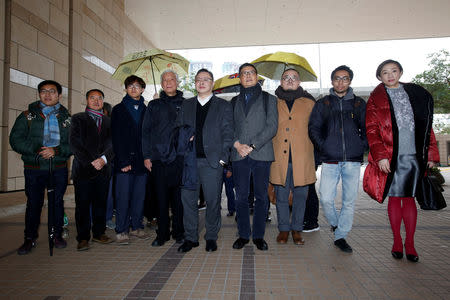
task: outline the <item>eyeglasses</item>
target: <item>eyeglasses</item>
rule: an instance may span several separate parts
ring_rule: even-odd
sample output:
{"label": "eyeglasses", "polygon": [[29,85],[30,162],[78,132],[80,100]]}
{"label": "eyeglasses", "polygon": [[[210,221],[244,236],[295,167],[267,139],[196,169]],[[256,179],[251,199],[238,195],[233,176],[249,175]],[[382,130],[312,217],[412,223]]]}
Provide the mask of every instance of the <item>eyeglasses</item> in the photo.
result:
{"label": "eyeglasses", "polygon": [[339,82],[337,81],[344,81],[342,82],[346,83],[350,82],[350,78],[347,76],[345,76],[341,77],[337,76],[333,78],[333,81]]}
{"label": "eyeglasses", "polygon": [[212,81],[212,79],[210,78],[197,78],[199,79],[195,79],[195,83],[199,83],[202,82],[206,83]]}
{"label": "eyeglasses", "polygon": [[299,81],[299,77],[297,76],[293,76],[287,75],[283,77],[282,76],[282,80],[287,82],[291,80],[291,81],[296,82],[294,81]]}
{"label": "eyeglasses", "polygon": [[242,76],[251,76],[257,73],[256,72],[255,70],[251,70],[249,71],[243,71],[239,74]]}
{"label": "eyeglasses", "polygon": [[38,92],[41,94],[47,94],[47,93],[51,95],[53,95],[57,93],[57,91],[53,89],[47,90],[43,89]]}
{"label": "eyeglasses", "polygon": [[131,89],[135,88],[136,89],[140,89],[142,88],[141,85],[137,84],[131,84],[127,86],[127,89]]}

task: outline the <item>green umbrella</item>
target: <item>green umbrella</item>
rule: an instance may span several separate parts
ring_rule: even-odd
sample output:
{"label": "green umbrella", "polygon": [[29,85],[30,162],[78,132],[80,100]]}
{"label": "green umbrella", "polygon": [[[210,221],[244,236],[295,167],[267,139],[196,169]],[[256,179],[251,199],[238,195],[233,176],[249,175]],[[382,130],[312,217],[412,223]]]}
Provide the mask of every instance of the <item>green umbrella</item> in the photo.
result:
{"label": "green umbrella", "polygon": [[160,84],[160,77],[161,73],[168,69],[174,70],[178,75],[187,74],[189,69],[189,61],[180,55],[159,49],[155,48],[149,50],[128,54],[119,65],[112,76],[114,78],[123,81],[130,75],[135,75],[140,77],[147,83],[153,83],[156,91],[156,84]]}

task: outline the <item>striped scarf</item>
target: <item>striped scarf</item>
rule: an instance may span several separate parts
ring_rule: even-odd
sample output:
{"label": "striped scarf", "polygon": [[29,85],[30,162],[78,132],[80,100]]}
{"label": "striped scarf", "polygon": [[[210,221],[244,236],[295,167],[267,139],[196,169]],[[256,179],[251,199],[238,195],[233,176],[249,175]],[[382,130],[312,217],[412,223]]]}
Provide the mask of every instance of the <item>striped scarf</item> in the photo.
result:
{"label": "striped scarf", "polygon": [[53,106],[48,106],[41,102],[40,101],[40,106],[45,117],[44,124],[43,142],[43,146],[48,147],[54,147],[59,146],[60,142],[60,137],[59,126],[58,121],[56,116],[58,112],[61,105],[58,103]]}
{"label": "striped scarf", "polygon": [[99,132],[101,131],[102,119],[103,115],[104,115],[102,110],[94,110],[86,107],[85,111],[96,123],[98,131]]}

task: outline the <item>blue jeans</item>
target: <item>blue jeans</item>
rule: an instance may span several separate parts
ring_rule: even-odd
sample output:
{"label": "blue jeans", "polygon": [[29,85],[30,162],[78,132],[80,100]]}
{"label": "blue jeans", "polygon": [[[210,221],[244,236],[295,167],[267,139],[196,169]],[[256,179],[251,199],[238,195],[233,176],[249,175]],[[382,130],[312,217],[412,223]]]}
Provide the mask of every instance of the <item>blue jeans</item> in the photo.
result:
{"label": "blue jeans", "polygon": [[[303,231],[303,224],[306,202],[309,185],[294,187],[292,163],[289,163],[288,166],[285,186],[279,185],[275,185],[276,197],[276,202],[278,225],[279,231],[288,231],[292,230],[299,231]],[[292,215],[290,221],[289,198],[290,190],[294,191],[293,192]]]}
{"label": "blue jeans", "polygon": [[233,175],[236,192],[236,208],[239,237],[246,239],[249,239],[251,233],[249,207],[248,200],[250,189],[250,176],[253,175],[254,190],[255,198],[252,237],[254,239],[260,239],[264,238],[268,203],[268,196],[267,192],[271,161],[259,161],[246,157],[245,159],[233,162]]}
{"label": "blue jeans", "polygon": [[[357,197],[359,184],[361,162],[340,162],[336,164],[331,164],[323,163],[322,165],[320,187],[320,201],[326,218],[331,226],[337,226],[335,233],[335,240],[341,239],[346,237],[352,227],[354,210],[354,204]],[[335,201],[337,186],[339,182],[340,178],[342,178],[342,206],[340,212],[338,213],[335,207]]]}
{"label": "blue jeans", "polygon": [[[25,183],[25,193],[27,197],[27,200],[25,216],[25,226],[24,237],[30,239],[37,239],[38,235],[38,229],[40,222],[45,190],[48,186],[49,182],[49,170],[38,170],[24,169]],[[61,168],[53,171],[52,177],[54,189],[54,221],[56,236],[61,236],[63,224],[64,208],[64,204],[63,197],[67,188],[68,176],[68,172],[67,168]]]}
{"label": "blue jeans", "polygon": [[225,187],[225,191],[227,198],[227,208],[230,213],[234,213],[236,211],[235,206],[235,196],[234,187],[233,176],[232,176],[228,178],[226,176],[228,170],[224,168],[223,173],[223,180]]}
{"label": "blue jeans", "polygon": [[145,191],[147,174],[139,174],[117,173],[116,176],[115,194],[116,206],[116,233],[128,233],[131,225],[131,230],[143,229],[144,227],[142,223],[143,219],[143,212],[145,195]]}

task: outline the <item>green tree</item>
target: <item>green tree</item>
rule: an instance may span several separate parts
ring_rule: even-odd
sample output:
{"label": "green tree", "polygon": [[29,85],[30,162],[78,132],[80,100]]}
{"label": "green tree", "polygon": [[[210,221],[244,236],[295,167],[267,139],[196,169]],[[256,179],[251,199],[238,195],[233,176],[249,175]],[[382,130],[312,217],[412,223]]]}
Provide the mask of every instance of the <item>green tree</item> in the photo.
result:
{"label": "green tree", "polygon": [[420,85],[429,91],[432,95],[434,99],[434,113],[450,113],[450,52],[442,48],[442,50],[428,55],[427,58],[431,60],[428,64],[430,69],[422,73],[415,76],[412,81]]}
{"label": "green tree", "polygon": [[186,92],[191,92],[193,95],[197,95],[197,92],[195,88],[195,74],[193,73],[189,73],[191,74],[185,75],[181,78],[181,82],[179,86],[179,89]]}

